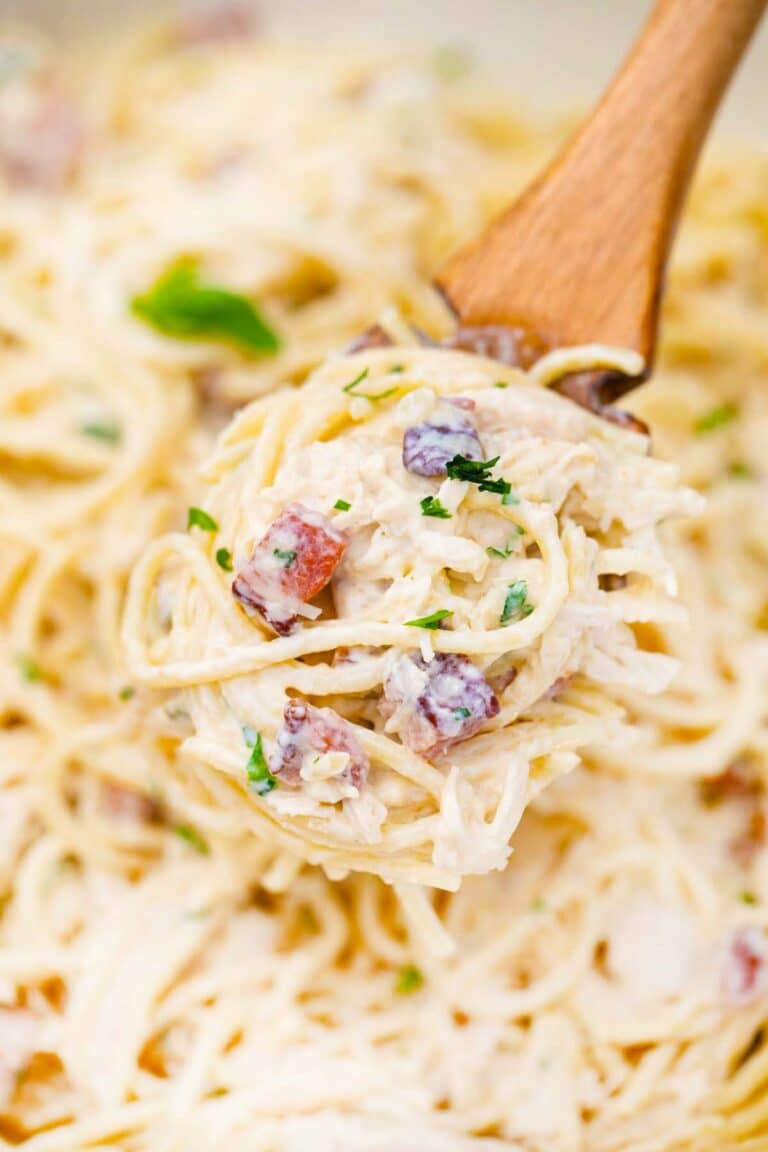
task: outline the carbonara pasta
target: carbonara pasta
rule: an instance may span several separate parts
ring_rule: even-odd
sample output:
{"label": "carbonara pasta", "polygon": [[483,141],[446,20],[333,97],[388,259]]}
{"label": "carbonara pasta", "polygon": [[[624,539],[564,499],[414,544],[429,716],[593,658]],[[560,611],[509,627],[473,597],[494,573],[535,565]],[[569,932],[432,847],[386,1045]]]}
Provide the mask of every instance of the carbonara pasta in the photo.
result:
{"label": "carbonara pasta", "polygon": [[[757,146],[720,152],[702,173],[675,253],[657,375],[631,402],[653,429],[654,460],[622,436],[641,474],[666,477],[665,459],[707,500],[703,513],[658,528],[686,616],[653,590],[653,619],[611,622],[643,652],[680,663],[671,685],[658,695],[624,682],[592,685],[584,670],[542,703],[548,732],[583,725],[612,737],[586,741],[581,764],[529,799],[507,868],[428,895],[402,877],[396,890],[370,874],[333,881],[271,835],[242,784],[261,724],[269,753],[268,717],[241,715],[222,740],[223,701],[237,675],[164,686],[162,672],[209,658],[215,628],[250,649],[275,640],[228,590],[269,521],[238,521],[238,492],[265,413],[284,413],[298,453],[310,413],[289,390],[316,370],[339,444],[364,439],[377,420],[387,424],[427,392],[466,395],[435,362],[475,373],[477,433],[490,460],[498,449],[483,410],[510,413],[537,386],[483,362],[410,344],[401,326],[396,348],[332,359],[392,304],[411,327],[439,334],[447,320],[429,285],[433,269],[538,170],[564,131],[508,112],[455,57],[373,59],[277,44],[235,6],[71,54],[19,29],[1,37],[0,119],[0,1143],[40,1152],[199,1150],[232,1146],[247,1152],[502,1152],[758,1152],[768,1134],[768,959],[766,533],[768,163]],[[449,500],[442,480],[398,475],[397,492],[422,537],[449,537],[452,520],[421,516],[421,499]],[[359,493],[334,488],[315,506],[305,488],[275,491],[275,515],[296,498],[347,533],[368,481],[364,472]],[[159,682],[142,687],[129,671],[120,635],[130,571],[155,555],[164,579],[138,571],[133,654]],[[536,622],[543,558],[514,553],[486,560],[505,588],[525,578]],[[639,606],[641,588],[666,583],[659,571],[624,583],[614,562],[586,603]],[[168,630],[166,578],[208,629],[197,652]],[[372,406],[339,390],[368,366],[365,391],[399,363],[405,392]],[[493,539],[477,541],[506,553],[497,494],[463,482],[459,520],[474,501],[493,498]],[[584,424],[606,452],[618,434],[538,389],[536,399]],[[193,756],[196,729],[233,753],[230,767]],[[208,335],[179,333],[181,299],[193,299]],[[504,518],[538,511],[521,478]],[[308,634],[337,624],[321,592]],[[301,483],[277,472],[288,437],[272,437],[274,484]],[[396,616],[405,620],[457,605],[440,597]],[[228,317],[230,340],[211,331],[212,313]],[[607,544],[592,527],[589,546],[604,556]],[[433,645],[455,628],[418,633]],[[454,748],[499,737],[493,728]],[[201,467],[216,498],[202,499]],[[511,481],[505,461],[489,478]],[[521,689],[522,672],[500,695]]]}
{"label": "carbonara pasta", "polygon": [[[398,880],[455,886],[462,875],[503,868],[526,799],[576,764],[581,746],[621,739],[617,710],[599,696],[601,684],[657,692],[669,685],[675,665],[668,656],[639,647],[630,626],[679,620],[670,596],[676,582],[656,539],[659,520],[699,507],[693,493],[678,493],[671,466],[648,457],[645,437],[619,429],[491,360],[458,352],[397,345],[331,360],[301,390],[282,391],[242,411],[205,469],[214,486],[204,512],[191,520],[196,540],[178,535],[158,542],[137,568],[123,632],[138,675],[149,684],[186,688],[177,705],[189,712],[194,730],[185,749],[225,776],[227,808],[243,807],[242,823],[297,850],[336,873],[353,867]],[[156,601],[167,603],[168,620],[161,620]]]}

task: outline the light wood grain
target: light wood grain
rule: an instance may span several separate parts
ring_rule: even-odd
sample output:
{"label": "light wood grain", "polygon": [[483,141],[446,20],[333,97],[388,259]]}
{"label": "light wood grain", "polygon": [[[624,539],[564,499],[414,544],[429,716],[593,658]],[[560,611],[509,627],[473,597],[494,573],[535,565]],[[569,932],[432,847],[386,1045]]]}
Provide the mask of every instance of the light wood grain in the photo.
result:
{"label": "light wood grain", "polygon": [[[652,365],[664,271],[680,210],[700,149],[721,98],[766,7],[767,0],[660,0],[630,55],[589,119],[552,165],[487,232],[451,260],[436,280],[463,325],[503,324],[522,329],[548,348],[597,342],[636,349]],[[573,5],[573,20],[578,20],[578,4]]]}

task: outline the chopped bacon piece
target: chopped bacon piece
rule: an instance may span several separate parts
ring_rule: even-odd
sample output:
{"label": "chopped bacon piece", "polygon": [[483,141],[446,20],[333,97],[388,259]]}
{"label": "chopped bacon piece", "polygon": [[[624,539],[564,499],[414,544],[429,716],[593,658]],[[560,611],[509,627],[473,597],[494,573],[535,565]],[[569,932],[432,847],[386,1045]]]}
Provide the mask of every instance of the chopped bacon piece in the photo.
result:
{"label": "chopped bacon piece", "polygon": [[399,733],[403,742],[416,752],[433,756],[438,755],[453,745],[474,736],[487,720],[498,714],[500,707],[497,697],[480,669],[463,655],[438,653],[427,664],[419,653],[400,653],[392,660],[384,681],[384,699],[380,705],[381,711],[391,721],[388,726]]}
{"label": "chopped bacon piece", "polygon": [[319,708],[298,699],[292,698],[285,704],[283,724],[277,735],[277,746],[270,758],[270,769],[284,784],[298,786],[301,782],[301,769],[307,755],[315,757],[331,752],[347,753],[349,759],[339,778],[360,789],[365,782],[370,766],[369,761],[351,726],[330,708]]}
{"label": "chopped bacon piece", "polygon": [[387,347],[393,344],[392,340],[381,326],[376,324],[366,330],[363,334],[348,345],[346,352],[350,354],[369,349],[376,348]]}
{"label": "chopped bacon piece", "polygon": [[101,794],[102,805],[106,814],[113,819],[130,821],[143,824],[157,824],[163,821],[163,808],[158,800],[120,783],[106,780],[102,785]]}
{"label": "chopped bacon piece", "polygon": [[403,441],[402,459],[404,467],[412,474],[429,477],[446,475],[446,466],[455,456],[460,455],[472,460],[483,460],[483,450],[478,434],[470,418],[465,414],[468,408],[466,398],[458,397],[441,402],[435,414],[428,420],[406,430]]}
{"label": "chopped bacon piece", "polygon": [[768,840],[768,822],[764,808],[761,806],[754,809],[750,814],[742,832],[731,840],[729,847],[734,858],[739,865],[744,868],[750,867],[758,855],[765,847]]}
{"label": "chopped bacon piece", "polygon": [[735,930],[728,941],[721,978],[721,987],[723,996],[727,1003],[736,1006],[741,1006],[751,1003],[766,990],[766,962],[767,954],[765,937],[762,931],[754,926],[746,926]]}
{"label": "chopped bacon piece", "polygon": [[54,191],[62,186],[73,176],[81,153],[84,136],[84,129],[80,111],[66,95],[48,86],[23,92],[17,104],[9,100],[0,104],[0,166],[8,178],[15,183],[47,191]]}
{"label": "chopped bacon piece", "polygon": [[734,759],[719,776],[704,779],[700,786],[701,798],[705,804],[714,806],[727,800],[747,800],[760,796],[763,790],[763,785],[749,756],[741,755]]}
{"label": "chopped bacon piece", "polygon": [[527,370],[547,351],[545,345],[534,337],[526,329],[497,325],[484,326],[459,326],[452,335],[441,342],[442,346],[456,349],[497,360],[505,364]]}
{"label": "chopped bacon piece", "polygon": [[346,550],[347,538],[326,517],[299,504],[292,504],[285,509],[254,548],[248,561],[237,575],[232,585],[233,594],[248,611],[257,611],[271,628],[281,636],[293,632],[301,615],[312,615],[306,609],[306,604],[329,583]]}
{"label": "chopped bacon piece", "polygon": [[241,0],[219,0],[215,3],[210,2],[185,15],[178,26],[177,41],[184,46],[192,46],[235,42],[253,35],[259,24],[258,14],[253,4],[241,2]]}

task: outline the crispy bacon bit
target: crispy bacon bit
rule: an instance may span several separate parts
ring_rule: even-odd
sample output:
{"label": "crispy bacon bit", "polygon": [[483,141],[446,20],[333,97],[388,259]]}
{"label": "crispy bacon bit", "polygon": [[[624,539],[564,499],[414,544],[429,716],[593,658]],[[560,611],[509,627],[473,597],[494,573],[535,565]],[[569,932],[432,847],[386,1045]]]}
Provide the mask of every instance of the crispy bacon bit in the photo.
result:
{"label": "crispy bacon bit", "polygon": [[253,35],[257,31],[259,20],[254,5],[236,0],[220,0],[216,3],[209,3],[185,15],[178,26],[177,41],[183,46],[188,47],[235,42]]}
{"label": "crispy bacon bit", "polygon": [[102,784],[101,799],[105,813],[111,818],[118,820],[125,820],[143,824],[160,824],[163,819],[163,808],[158,800],[120,783],[107,781]]}
{"label": "crispy bacon bit", "polygon": [[351,784],[359,790],[365,782],[371,765],[351,726],[330,708],[319,708],[298,699],[292,698],[285,704],[283,724],[277,735],[277,746],[270,758],[270,770],[283,784],[297,786],[301,784],[301,769],[307,757],[315,758],[326,753],[337,752],[346,753],[349,758],[347,764],[337,778]]}
{"label": "crispy bacon bit", "polygon": [[45,191],[56,191],[73,176],[81,153],[84,137],[83,121],[79,110],[67,96],[49,86],[35,89],[31,87],[18,92],[18,102],[12,101],[13,91],[0,105],[0,166],[11,182]]}
{"label": "crispy bacon bit", "polygon": [[369,328],[359,337],[347,346],[346,353],[351,354],[369,349],[393,346],[393,342],[382,327],[377,324]]}
{"label": "crispy bacon bit", "polygon": [[452,335],[441,342],[444,347],[456,349],[497,360],[508,365],[528,370],[548,350],[544,344],[525,329],[498,325],[485,326],[459,326]]}
{"label": "crispy bacon bit", "polygon": [[257,611],[272,629],[280,635],[287,635],[293,632],[301,615],[312,615],[306,606],[330,581],[346,550],[347,538],[326,517],[299,504],[292,504],[285,509],[254,548],[248,561],[237,575],[232,585],[233,593],[247,611]]}
{"label": "crispy bacon bit", "polygon": [[766,942],[763,932],[755,926],[747,926],[735,930],[728,941],[721,978],[721,988],[724,999],[729,1005],[742,1006],[753,1002],[766,990]]}
{"label": "crispy bacon bit", "polygon": [[483,460],[483,448],[474,425],[465,412],[475,406],[471,400],[467,405],[466,398],[458,397],[451,400],[442,401],[430,419],[406,430],[403,441],[402,459],[405,469],[412,474],[428,477],[445,476],[447,463],[458,455],[473,460]]}
{"label": "crispy bacon bit", "polygon": [[714,806],[728,800],[746,800],[761,796],[763,789],[762,783],[757,775],[754,764],[748,755],[741,755],[732,761],[721,775],[702,780],[700,791],[703,803],[709,806]]}
{"label": "crispy bacon bit", "polygon": [[391,663],[384,682],[384,698],[379,706],[389,722],[387,727],[398,732],[403,742],[416,752],[431,756],[439,755],[455,744],[474,736],[487,720],[498,714],[500,707],[498,699],[482,672],[467,658],[461,655],[439,653],[427,664],[419,653],[397,654]]}

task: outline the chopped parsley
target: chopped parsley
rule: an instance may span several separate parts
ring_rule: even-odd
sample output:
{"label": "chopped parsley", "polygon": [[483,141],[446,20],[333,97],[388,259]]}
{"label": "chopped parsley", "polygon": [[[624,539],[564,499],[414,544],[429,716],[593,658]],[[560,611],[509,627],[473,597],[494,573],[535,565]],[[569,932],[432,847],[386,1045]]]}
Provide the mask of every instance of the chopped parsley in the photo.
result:
{"label": "chopped parsley", "polygon": [[505,389],[509,386],[508,382],[504,381],[496,381],[493,386],[499,389]]}
{"label": "chopped parsley", "polygon": [[457,479],[478,485],[479,491],[496,493],[504,497],[511,494],[511,484],[503,479],[493,479],[490,474],[493,467],[498,463],[499,456],[487,461],[473,461],[462,455],[457,455],[447,463],[446,468],[447,476],[452,479]]}
{"label": "chopped parsley", "polygon": [[187,526],[188,530],[197,527],[206,532],[216,532],[218,529],[218,523],[206,512],[202,509],[193,506],[188,508]]}
{"label": "chopped parsley", "polygon": [[755,905],[760,902],[756,893],[749,890],[745,890],[739,895],[742,902],[748,905]]}
{"label": "chopped parsley", "polygon": [[429,615],[421,618],[417,618],[406,622],[407,626],[419,627],[432,630],[436,630],[442,621],[452,616],[454,611],[444,609],[440,609]]}
{"label": "chopped parsley", "polygon": [[334,510],[343,511],[347,511],[351,509],[351,504],[347,501],[343,499],[338,499],[333,506]]}
{"label": "chopped parsley", "polygon": [[738,406],[734,403],[726,403],[714,408],[697,419],[694,424],[694,432],[698,435],[707,435],[733,422],[739,415]]}
{"label": "chopped parsley", "polygon": [[461,720],[470,718],[472,714],[470,709],[464,706],[454,709],[453,717],[457,720]]}
{"label": "chopped parsley", "polygon": [[525,580],[517,580],[509,586],[505,599],[500,619],[502,625],[521,620],[527,617],[534,611],[534,607],[528,600],[528,588]]}
{"label": "chopped parsley", "polygon": [[120,689],[118,693],[118,698],[122,701],[130,701],[136,694],[136,690],[134,686],[130,685],[126,685]]}
{"label": "chopped parsley", "polygon": [[406,965],[400,969],[395,982],[395,992],[399,995],[409,995],[414,993],[421,989],[424,983],[424,978],[423,974],[419,968],[413,965]]}
{"label": "chopped parsley", "polygon": [[233,564],[231,552],[227,548],[223,547],[217,550],[215,554],[216,561],[220,568],[228,572],[233,570]]}
{"label": "chopped parsley", "polygon": [[747,462],[736,460],[728,464],[726,471],[731,478],[743,480],[750,480],[755,479],[756,474],[752,467]]}
{"label": "chopped parsley", "polygon": [[261,734],[249,726],[243,726],[243,737],[247,747],[252,750],[246,768],[249,788],[258,795],[264,795],[277,787],[277,781],[270,771],[264,754]]}
{"label": "chopped parsley", "polygon": [[392,365],[388,369],[389,374],[397,374],[401,373],[405,371],[405,365],[400,363]]}
{"label": "chopped parsley", "polygon": [[44,673],[40,664],[28,653],[20,652],[15,655],[15,662],[21,676],[28,682],[32,683],[41,681],[44,677]]}
{"label": "chopped parsley", "polygon": [[517,549],[520,539],[524,534],[525,530],[520,525],[515,525],[514,528],[515,535],[511,537],[509,541],[502,549],[492,546],[487,547],[486,552],[491,556],[501,559],[506,559]]}
{"label": "chopped parsley", "polygon": [[166,270],[147,292],[132,298],[131,309],[134,315],[166,336],[184,339],[208,339],[232,344],[248,354],[273,355],[280,349],[280,338],[248,298],[218,286],[201,282],[197,261],[183,257]]}
{"label": "chopped parsley", "polygon": [[452,517],[452,514],[446,509],[438,498],[430,495],[420,501],[421,513],[425,516],[444,519]]}
{"label": "chopped parsley", "polygon": [[81,434],[111,444],[116,444],[120,441],[121,435],[121,431],[120,427],[117,423],[108,421],[94,421],[83,423],[80,427]]}
{"label": "chopped parsley", "polygon": [[273,551],[273,555],[279,560],[280,560],[284,568],[290,568],[296,559],[297,553],[295,550],[283,550],[276,547]]}
{"label": "chopped parsley", "polygon": [[175,835],[185,842],[188,846],[201,855],[210,855],[210,848],[207,842],[197,829],[189,825],[183,824],[175,824],[172,829]]}
{"label": "chopped parsley", "polygon": [[368,377],[369,369],[365,368],[359,375],[342,388],[343,392],[354,397],[363,398],[373,402],[382,400],[394,394],[399,390],[399,386],[393,387],[380,393],[374,394],[356,391],[357,386],[363,382]]}

